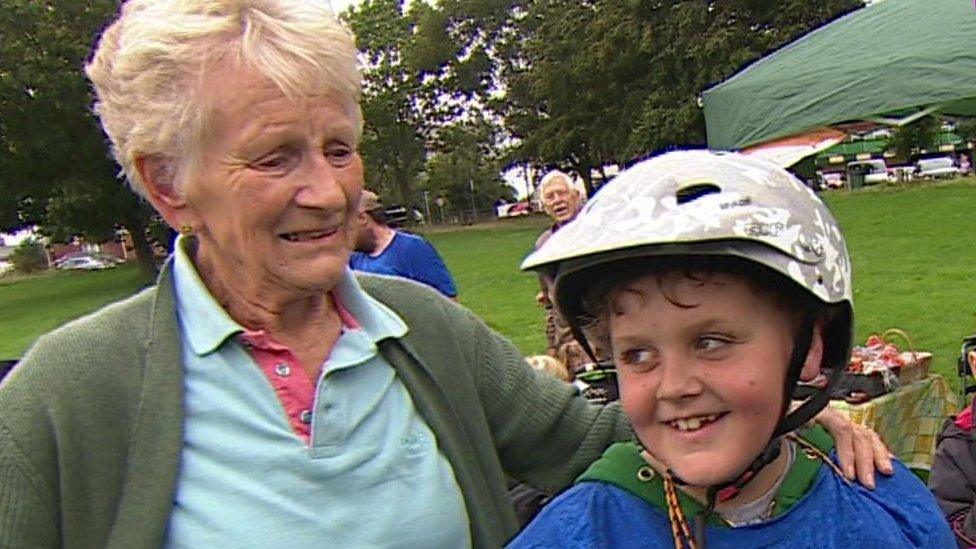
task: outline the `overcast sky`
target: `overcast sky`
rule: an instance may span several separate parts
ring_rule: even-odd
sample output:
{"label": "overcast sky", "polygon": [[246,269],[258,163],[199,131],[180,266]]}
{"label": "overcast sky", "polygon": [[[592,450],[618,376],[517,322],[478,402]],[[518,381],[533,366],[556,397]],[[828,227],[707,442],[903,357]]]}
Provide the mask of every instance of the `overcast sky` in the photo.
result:
{"label": "overcast sky", "polygon": [[361,3],[361,0],[330,0],[334,13],[338,14],[343,12],[346,8],[352,5]]}

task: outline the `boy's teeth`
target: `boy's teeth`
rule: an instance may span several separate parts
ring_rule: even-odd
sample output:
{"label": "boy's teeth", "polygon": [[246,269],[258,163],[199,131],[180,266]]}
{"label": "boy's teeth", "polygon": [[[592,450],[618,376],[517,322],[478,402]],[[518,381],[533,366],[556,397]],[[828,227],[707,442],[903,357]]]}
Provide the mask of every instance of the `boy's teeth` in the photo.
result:
{"label": "boy's teeth", "polygon": [[681,431],[693,431],[699,429],[705,424],[711,423],[717,419],[719,415],[709,415],[707,416],[703,416],[687,418],[683,418],[672,421],[671,425]]}

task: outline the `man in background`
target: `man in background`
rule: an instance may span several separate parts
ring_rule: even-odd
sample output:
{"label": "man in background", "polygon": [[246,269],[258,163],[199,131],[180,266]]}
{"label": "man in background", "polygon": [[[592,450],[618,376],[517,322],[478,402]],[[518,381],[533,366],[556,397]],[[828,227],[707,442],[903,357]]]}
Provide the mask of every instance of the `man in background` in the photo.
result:
{"label": "man in background", "polygon": [[[552,226],[538,236],[534,249],[539,249],[549,238],[555,232],[574,219],[582,207],[585,198],[567,174],[559,170],[552,170],[543,176],[539,186],[539,196],[545,212],[553,221]],[[565,365],[571,375],[575,376],[576,370],[590,361],[573,336],[570,327],[559,315],[552,305],[549,298],[552,281],[547,275],[539,274],[541,288],[536,300],[545,307],[546,315],[547,354],[557,358]]]}
{"label": "man in background", "polygon": [[432,245],[420,236],[394,229],[388,226],[382,203],[376,194],[364,189],[360,203],[358,219],[359,226],[355,249],[350,261],[351,268],[355,270],[397,276],[413,280],[433,287],[449,298],[456,300],[458,294],[454,281],[442,259]]}

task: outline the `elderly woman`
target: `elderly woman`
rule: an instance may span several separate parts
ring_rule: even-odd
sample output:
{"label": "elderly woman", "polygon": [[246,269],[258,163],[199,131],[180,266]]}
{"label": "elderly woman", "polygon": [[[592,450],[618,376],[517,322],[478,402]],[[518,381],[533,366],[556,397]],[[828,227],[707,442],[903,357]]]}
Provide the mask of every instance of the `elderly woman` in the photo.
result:
{"label": "elderly woman", "polygon": [[[97,95],[96,110],[133,190],[144,196],[181,235],[155,286],[42,337],[0,387],[0,547],[271,547],[370,546],[497,547],[515,533],[516,519],[506,495],[504,471],[551,491],[565,486],[612,441],[630,436],[617,407],[591,408],[566,385],[530,369],[513,346],[468,312],[420,285],[367,275],[352,276],[347,266],[364,174],[358,149],[360,81],[353,38],[320,0],[130,0],[102,36],[87,69]],[[870,463],[880,450],[876,439],[866,438],[858,456]],[[836,420],[837,435],[849,442],[866,434]]]}

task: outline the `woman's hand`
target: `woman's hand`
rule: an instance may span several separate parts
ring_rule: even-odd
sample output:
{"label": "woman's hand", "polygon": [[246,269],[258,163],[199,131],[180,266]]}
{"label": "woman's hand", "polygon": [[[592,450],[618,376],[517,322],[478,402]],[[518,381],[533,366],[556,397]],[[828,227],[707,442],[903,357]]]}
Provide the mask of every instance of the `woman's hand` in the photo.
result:
{"label": "woman's hand", "polygon": [[815,417],[815,421],[824,427],[833,436],[841,468],[848,480],[857,480],[864,486],[870,489],[875,487],[874,474],[876,470],[886,475],[891,475],[893,471],[891,460],[892,455],[874,430],[855,424],[842,414],[827,406]]}

